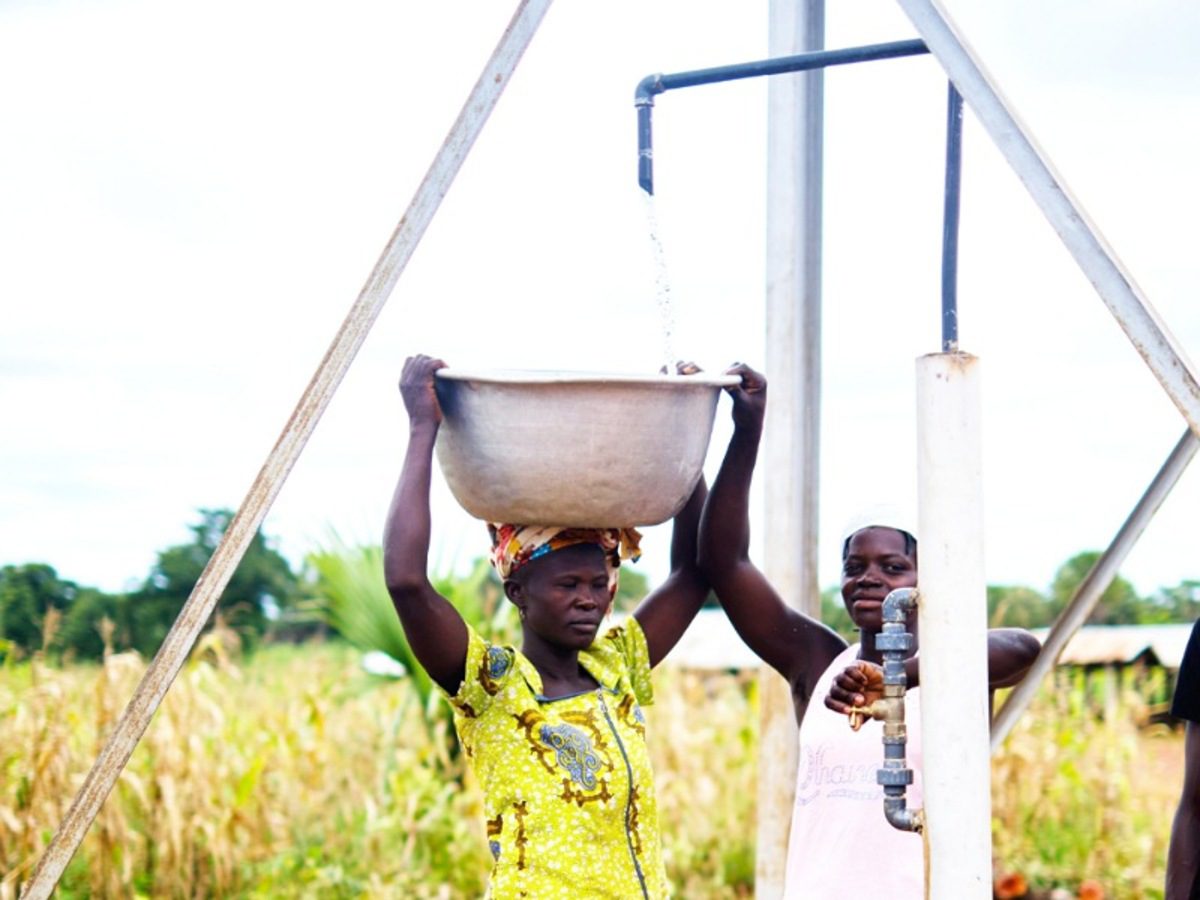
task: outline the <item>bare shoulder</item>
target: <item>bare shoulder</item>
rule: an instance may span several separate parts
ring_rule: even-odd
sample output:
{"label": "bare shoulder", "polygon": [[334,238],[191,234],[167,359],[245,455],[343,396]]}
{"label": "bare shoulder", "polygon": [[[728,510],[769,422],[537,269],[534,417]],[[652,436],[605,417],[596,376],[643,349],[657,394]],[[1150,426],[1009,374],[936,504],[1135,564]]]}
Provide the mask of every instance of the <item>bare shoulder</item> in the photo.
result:
{"label": "bare shoulder", "polygon": [[847,642],[828,626],[799,611],[788,607],[783,617],[783,626],[774,637],[776,651],[773,666],[788,682],[798,708],[808,702],[821,676],[829,666],[848,646]]}
{"label": "bare shoulder", "polygon": [[806,632],[803,640],[804,652],[797,655],[794,667],[787,673],[798,715],[814,699],[813,694],[821,677],[838,656],[850,646],[845,640],[829,627],[806,616],[795,613],[806,621]]}

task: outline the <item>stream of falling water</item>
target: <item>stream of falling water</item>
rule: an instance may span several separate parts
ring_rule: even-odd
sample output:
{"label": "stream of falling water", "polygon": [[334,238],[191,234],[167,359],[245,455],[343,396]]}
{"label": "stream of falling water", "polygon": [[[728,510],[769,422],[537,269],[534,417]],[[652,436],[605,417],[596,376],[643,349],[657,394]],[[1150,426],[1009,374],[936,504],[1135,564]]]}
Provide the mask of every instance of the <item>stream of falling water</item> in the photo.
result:
{"label": "stream of falling water", "polygon": [[671,289],[665,253],[659,232],[654,195],[646,193],[644,199],[649,234],[654,261],[656,298],[659,314],[662,342],[661,348],[664,371],[669,375],[676,374],[676,363],[677,359],[673,343],[675,324]]}

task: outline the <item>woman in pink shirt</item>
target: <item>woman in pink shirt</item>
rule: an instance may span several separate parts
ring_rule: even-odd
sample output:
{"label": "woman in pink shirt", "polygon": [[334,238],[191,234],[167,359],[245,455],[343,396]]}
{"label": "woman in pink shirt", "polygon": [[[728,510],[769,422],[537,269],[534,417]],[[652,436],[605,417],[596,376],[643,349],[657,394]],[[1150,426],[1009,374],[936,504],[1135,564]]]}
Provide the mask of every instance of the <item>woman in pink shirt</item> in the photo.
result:
{"label": "woman in pink shirt", "polygon": [[[882,760],[881,722],[869,721],[857,731],[850,729],[846,714],[850,707],[870,702],[882,691],[881,655],[874,643],[882,628],[882,601],[891,590],[917,584],[917,540],[911,532],[886,521],[869,521],[848,535],[843,546],[842,598],[862,638],[851,646],[829,628],[786,604],[749,558],[749,492],[765,412],[766,382],[760,374],[740,364],[730,371],[741,376],[741,384],[728,389],[733,399],[735,429],[706,505],[700,529],[699,563],[743,641],[789,682],[800,730],[800,755],[786,873],[786,897],[820,900],[856,899],[879,890],[898,900],[919,900],[925,896],[921,838],[892,828],[883,816],[882,790],[874,779]],[[994,629],[988,633],[989,679],[992,689],[1018,683],[1040,648],[1035,637],[1020,629]],[[919,683],[915,648],[906,665],[909,689],[906,699],[908,730],[907,758],[916,775],[908,796],[910,807],[921,806]],[[916,638],[915,614],[907,626]]]}

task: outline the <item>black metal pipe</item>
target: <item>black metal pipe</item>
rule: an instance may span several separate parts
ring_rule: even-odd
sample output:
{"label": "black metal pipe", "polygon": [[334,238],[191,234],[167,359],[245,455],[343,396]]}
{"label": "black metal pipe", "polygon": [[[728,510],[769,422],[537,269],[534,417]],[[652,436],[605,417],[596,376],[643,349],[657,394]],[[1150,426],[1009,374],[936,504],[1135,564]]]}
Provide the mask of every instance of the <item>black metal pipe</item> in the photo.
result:
{"label": "black metal pipe", "polygon": [[823,68],[834,66],[924,54],[930,51],[921,39],[907,40],[832,50],[818,51],[739,64],[668,74],[650,74],[639,82],[635,92],[635,105],[638,110],[638,184],[648,193],[653,194],[651,119],[654,96],[669,90],[755,77]]}
{"label": "black metal pipe", "polygon": [[669,90],[705,84],[828,67],[829,66],[924,54],[930,51],[921,39],[907,40],[832,50],[815,51],[794,55],[744,63],[668,74],[649,75],[639,83],[635,96],[635,105],[651,101],[652,96]]}
{"label": "black metal pipe", "polygon": [[956,352],[958,347],[957,271],[961,184],[963,107],[962,98],[952,82],[948,90],[946,160],[942,268],[942,352]]}
{"label": "black metal pipe", "polygon": [[638,183],[647,194],[653,195],[653,159],[651,123],[652,113],[652,104],[648,103],[637,107],[638,121]]}

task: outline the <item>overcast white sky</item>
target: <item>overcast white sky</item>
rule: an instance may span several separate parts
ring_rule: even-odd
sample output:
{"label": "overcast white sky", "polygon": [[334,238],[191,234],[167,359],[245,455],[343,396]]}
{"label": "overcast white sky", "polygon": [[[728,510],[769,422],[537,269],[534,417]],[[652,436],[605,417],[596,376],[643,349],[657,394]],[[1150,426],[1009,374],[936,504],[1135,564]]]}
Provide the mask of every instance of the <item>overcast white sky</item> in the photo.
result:
{"label": "overcast white sky", "polygon": [[[0,564],[44,560],[69,579],[114,590],[143,578],[158,549],[183,540],[199,506],[238,505],[403,210],[513,9],[510,2],[231,2],[4,0],[0,15],[0,535]],[[761,0],[612,0],[556,4],[264,526],[294,562],[335,528],[351,539],[376,540],[403,451],[406,420],[394,385],[406,354],[432,352],[458,366],[653,371],[662,355],[649,245],[635,173],[633,88],[643,75],[764,58],[767,4]],[[960,283],[961,346],[983,357],[988,581],[1046,587],[1058,565],[1078,550],[1105,547],[1183,431],[1183,422],[997,152],[967,113]],[[860,502],[915,492],[913,359],[938,348],[945,77],[931,56],[831,70],[827,77],[827,120],[822,584],[836,581],[838,527]],[[1200,357],[1196,207],[1200,199],[1200,7],[1185,0],[954,1],[948,6],[1039,140],[1187,351]],[[736,359],[763,365],[764,80],[667,93],[656,107],[657,204],[676,301],[676,350],[715,371]],[[1200,471],[1189,471],[1123,569],[1142,592],[1200,575]],[[826,42],[831,48],[915,36],[891,0],[831,1]],[[436,486],[436,553],[444,566],[484,551],[484,530],[458,511],[441,483]],[[661,576],[668,535],[663,527],[648,534],[646,571]],[[714,472],[728,433],[724,399],[708,465]]]}

